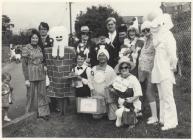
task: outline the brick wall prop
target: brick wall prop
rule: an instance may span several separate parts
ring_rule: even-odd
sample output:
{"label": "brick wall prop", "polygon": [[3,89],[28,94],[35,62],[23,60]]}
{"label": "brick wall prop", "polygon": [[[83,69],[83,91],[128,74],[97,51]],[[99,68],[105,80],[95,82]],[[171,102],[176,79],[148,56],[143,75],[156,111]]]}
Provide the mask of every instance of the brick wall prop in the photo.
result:
{"label": "brick wall prop", "polygon": [[70,73],[73,67],[75,67],[76,63],[75,61],[76,59],[76,54],[74,48],[70,47],[68,47],[64,49],[64,56],[63,58],[59,58],[57,55],[57,58],[53,58],[52,55],[52,48],[46,48],[45,50],[46,58],[47,72],[50,82],[50,84],[47,90],[47,95],[50,97],[62,98],[67,97],[74,97],[75,95],[74,89],[71,85],[72,81],[72,79],[73,78],[69,77],[69,73]]}

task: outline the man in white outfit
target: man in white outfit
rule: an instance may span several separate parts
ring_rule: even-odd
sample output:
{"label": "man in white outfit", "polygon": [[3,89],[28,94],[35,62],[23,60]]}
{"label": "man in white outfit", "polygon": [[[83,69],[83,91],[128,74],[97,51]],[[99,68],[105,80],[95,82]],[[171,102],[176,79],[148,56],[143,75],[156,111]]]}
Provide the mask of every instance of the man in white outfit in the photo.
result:
{"label": "man in white outfit", "polygon": [[177,62],[176,49],[176,40],[175,40],[173,35],[170,30],[173,26],[170,16],[167,14],[163,14],[161,10],[159,9],[160,12],[153,12],[148,15],[150,20],[152,21],[151,25],[151,29],[153,36],[153,43],[155,47],[155,53],[154,66],[152,72],[152,83],[156,83],[158,88],[159,97],[160,103],[160,123],[163,125],[161,129],[163,131],[171,129],[176,127],[178,124],[177,114],[176,107],[173,95],[173,84],[175,84],[175,81],[174,72],[176,69]]}

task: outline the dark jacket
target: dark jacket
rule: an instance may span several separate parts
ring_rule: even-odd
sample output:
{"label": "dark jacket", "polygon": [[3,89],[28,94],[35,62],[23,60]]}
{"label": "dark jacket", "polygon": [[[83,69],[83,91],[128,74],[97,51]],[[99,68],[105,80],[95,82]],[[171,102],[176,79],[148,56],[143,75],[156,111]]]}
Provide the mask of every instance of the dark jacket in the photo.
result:
{"label": "dark jacket", "polygon": [[43,63],[46,64],[45,57],[45,48],[52,47],[53,45],[53,39],[48,36],[47,36],[44,43],[43,43],[42,39],[40,42],[40,46],[42,50],[43,56]]}
{"label": "dark jacket", "polygon": [[[117,64],[118,63],[119,55],[120,48],[120,44],[118,36],[118,32],[117,34],[112,44],[113,45],[108,45],[108,48],[107,49],[109,53],[110,58],[108,62],[109,65],[114,68]],[[109,37],[108,32],[106,36],[108,39]]]}
{"label": "dark jacket", "polygon": [[[94,45],[95,46],[91,47],[90,52],[90,56],[91,60],[90,58],[91,62],[90,60],[91,64],[91,67],[98,65],[99,61],[98,63],[97,56],[98,50],[100,49],[100,45],[104,45],[106,47],[104,48],[108,50],[109,53],[109,48],[111,47],[107,44],[103,44],[99,43],[100,44]],[[109,62],[108,63],[109,65]]]}

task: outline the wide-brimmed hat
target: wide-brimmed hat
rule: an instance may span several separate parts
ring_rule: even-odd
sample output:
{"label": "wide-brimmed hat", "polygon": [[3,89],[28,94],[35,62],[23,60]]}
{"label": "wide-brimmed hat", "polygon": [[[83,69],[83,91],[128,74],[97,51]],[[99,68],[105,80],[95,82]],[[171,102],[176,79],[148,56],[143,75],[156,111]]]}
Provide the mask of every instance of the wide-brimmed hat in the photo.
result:
{"label": "wide-brimmed hat", "polygon": [[120,58],[117,65],[116,64],[115,71],[119,72],[120,66],[121,64],[126,63],[130,65],[131,66],[130,70],[133,70],[134,69],[136,65],[135,66],[134,62],[131,61],[128,57],[124,56]]}
{"label": "wide-brimmed hat", "polygon": [[141,26],[141,30],[148,28],[150,29],[151,27],[151,22],[149,21],[144,21],[142,25]]}

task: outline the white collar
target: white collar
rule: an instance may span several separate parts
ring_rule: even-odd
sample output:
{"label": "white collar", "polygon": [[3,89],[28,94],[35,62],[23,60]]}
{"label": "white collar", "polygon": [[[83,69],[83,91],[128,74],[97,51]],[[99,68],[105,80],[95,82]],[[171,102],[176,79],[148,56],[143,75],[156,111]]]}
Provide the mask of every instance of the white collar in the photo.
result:
{"label": "white collar", "polygon": [[48,35],[44,36],[41,36],[41,39],[46,39]]}
{"label": "white collar", "polygon": [[[87,66],[83,64],[82,66],[78,66],[78,64],[75,68],[75,73],[78,75],[80,75],[84,72],[87,67]],[[77,67],[82,67],[82,69],[79,69],[78,71]]]}
{"label": "white collar", "polygon": [[111,41],[112,42],[113,42],[117,34],[116,30],[112,33],[109,32],[108,35],[109,33],[109,38]]}

